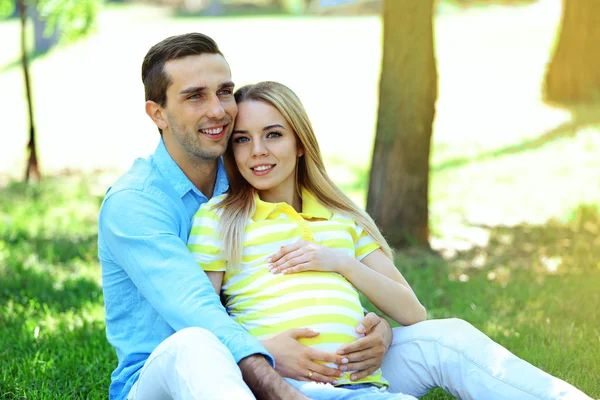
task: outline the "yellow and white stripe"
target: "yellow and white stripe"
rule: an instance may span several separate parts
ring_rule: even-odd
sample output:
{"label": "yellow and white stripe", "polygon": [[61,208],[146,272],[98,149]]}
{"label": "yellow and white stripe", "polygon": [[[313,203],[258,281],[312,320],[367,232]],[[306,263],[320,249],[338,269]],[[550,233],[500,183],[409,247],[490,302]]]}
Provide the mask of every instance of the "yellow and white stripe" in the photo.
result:
{"label": "yellow and white stripe", "polygon": [[[336,273],[310,271],[296,274],[273,274],[267,270],[266,259],[284,246],[302,240],[311,241],[324,246],[342,251],[359,260],[380,247],[351,218],[331,211],[324,207],[307,191],[302,190],[303,212],[299,213],[286,203],[266,203],[256,196],[256,212],[246,225],[242,254],[242,264],[237,268],[229,267],[224,255],[223,243],[219,234],[219,221],[223,210],[212,208],[226,197],[216,197],[201,206],[194,219],[188,245],[196,260],[205,271],[225,271],[222,289],[228,313],[251,334],[260,339],[266,339],[290,329],[299,328],[310,328],[320,333],[316,338],[299,339],[301,343],[320,350],[333,353],[341,346],[362,337],[354,331],[364,314],[357,291],[344,277]],[[379,370],[358,382],[350,382],[349,377],[351,371],[338,380],[338,385],[369,382],[380,385],[387,385]]]}

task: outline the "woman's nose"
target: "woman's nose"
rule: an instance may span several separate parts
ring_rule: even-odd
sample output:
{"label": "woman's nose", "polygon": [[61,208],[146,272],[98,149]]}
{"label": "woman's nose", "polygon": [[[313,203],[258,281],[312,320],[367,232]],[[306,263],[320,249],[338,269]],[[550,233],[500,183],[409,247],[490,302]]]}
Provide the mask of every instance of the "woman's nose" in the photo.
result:
{"label": "woman's nose", "polygon": [[264,144],[261,140],[255,140],[253,146],[253,155],[256,156],[260,156],[268,154],[268,150]]}

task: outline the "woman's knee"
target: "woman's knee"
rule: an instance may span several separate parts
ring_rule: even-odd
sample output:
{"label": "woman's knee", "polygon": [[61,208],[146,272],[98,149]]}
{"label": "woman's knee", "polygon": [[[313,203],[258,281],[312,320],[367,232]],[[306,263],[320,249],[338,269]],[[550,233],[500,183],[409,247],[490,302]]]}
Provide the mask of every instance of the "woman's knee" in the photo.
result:
{"label": "woman's knee", "polygon": [[464,343],[484,336],[479,330],[469,323],[461,319],[454,318],[444,319],[428,320],[406,327],[395,328],[393,331],[393,344],[400,344],[409,341],[420,340],[450,343]]}

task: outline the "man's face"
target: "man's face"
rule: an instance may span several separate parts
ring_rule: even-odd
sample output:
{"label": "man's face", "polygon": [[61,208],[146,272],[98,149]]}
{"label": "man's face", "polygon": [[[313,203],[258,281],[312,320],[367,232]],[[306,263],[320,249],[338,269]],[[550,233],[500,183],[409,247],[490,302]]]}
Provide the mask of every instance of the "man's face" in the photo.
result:
{"label": "man's face", "polygon": [[237,114],[237,107],[233,94],[234,88],[228,64],[220,54],[201,54],[168,61],[164,67],[164,71],[170,78],[172,83],[167,90],[167,103],[164,109],[165,117],[168,127],[163,130],[163,139],[175,160],[184,155],[189,161],[212,162],[224,153],[233,128],[233,122]]}

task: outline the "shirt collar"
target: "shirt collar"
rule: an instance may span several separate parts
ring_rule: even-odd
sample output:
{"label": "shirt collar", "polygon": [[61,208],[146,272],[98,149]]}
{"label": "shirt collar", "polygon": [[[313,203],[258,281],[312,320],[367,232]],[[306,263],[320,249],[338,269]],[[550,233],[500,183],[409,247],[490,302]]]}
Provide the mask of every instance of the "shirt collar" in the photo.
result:
{"label": "shirt collar", "polygon": [[[333,216],[332,212],[320,203],[318,201],[309,191],[302,187],[301,193],[302,201],[302,211],[301,216],[306,219],[323,219],[328,220]],[[257,193],[255,196],[255,201],[256,209],[252,219],[255,221],[259,221],[266,220],[272,212],[282,206],[287,208],[292,207],[285,203],[271,203],[261,200]]]}
{"label": "shirt collar", "polygon": [[[182,197],[190,191],[194,192],[202,197],[207,197],[199,190],[195,186],[187,177],[173,159],[167,150],[162,137],[153,155],[154,162],[162,176],[169,181],[180,197]],[[221,156],[218,160],[216,181],[214,188],[213,196],[217,196],[226,192],[229,186],[226,173]]]}

